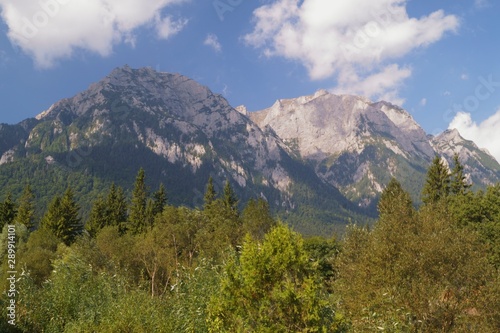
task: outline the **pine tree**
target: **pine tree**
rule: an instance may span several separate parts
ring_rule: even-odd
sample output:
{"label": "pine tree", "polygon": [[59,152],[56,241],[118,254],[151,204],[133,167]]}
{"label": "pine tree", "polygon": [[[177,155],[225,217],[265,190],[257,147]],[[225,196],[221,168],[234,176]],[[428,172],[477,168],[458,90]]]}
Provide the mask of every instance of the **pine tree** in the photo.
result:
{"label": "pine tree", "polygon": [[47,211],[42,220],[42,227],[50,230],[57,237],[67,245],[70,245],[82,231],[83,229],[79,216],[79,207],[75,201],[73,192],[71,188],[68,188],[62,197],[56,196],[51,203]]}
{"label": "pine tree", "polygon": [[226,180],[223,192],[223,200],[226,207],[231,209],[235,211],[237,211],[238,200],[234,191],[230,184],[229,180]]}
{"label": "pine tree", "polygon": [[166,205],[168,198],[166,192],[164,184],[160,184],[159,190],[154,193],[153,196],[153,203],[152,212],[153,216],[155,216],[162,213],[164,208]]}
{"label": "pine tree", "polygon": [[2,229],[5,224],[11,224],[13,223],[17,213],[17,208],[15,203],[12,199],[12,194],[8,193],[6,198],[4,202],[0,204],[0,225]]}
{"label": "pine tree", "polygon": [[471,185],[466,182],[466,178],[464,174],[464,166],[460,163],[458,154],[456,152],[453,157],[454,168],[451,173],[452,177],[450,189],[451,187],[451,193],[458,195],[462,195],[466,193],[471,186]]}
{"label": "pine tree", "polygon": [[272,227],[276,225],[276,222],[272,216],[270,212],[269,204],[264,199],[260,198],[256,200],[252,199],[249,201],[244,209],[242,214],[243,232],[246,234],[250,234],[253,239],[260,240],[267,234]]}
{"label": "pine tree", "polygon": [[215,190],[212,177],[209,177],[208,183],[206,187],[206,191],[204,197],[204,209],[205,209],[212,204],[215,199],[217,195],[216,191]]}
{"label": "pine tree", "polygon": [[450,192],[450,174],[448,169],[439,156],[436,155],[432,162],[430,168],[428,169],[426,182],[422,191],[422,200],[425,204],[436,203],[443,198],[447,197]]}
{"label": "pine tree", "polygon": [[104,227],[109,224],[110,211],[109,207],[104,199],[100,195],[94,202],[92,208],[89,219],[85,227],[92,237],[95,237],[99,231]]}
{"label": "pine tree", "polygon": [[108,209],[108,225],[113,226],[119,226],[121,231],[124,232],[126,228],[125,227],[128,218],[127,213],[127,205],[125,196],[123,188],[117,186],[113,183],[108,193],[106,200],[107,205]]}
{"label": "pine tree", "polygon": [[400,183],[393,177],[387,186],[382,193],[378,205],[378,210],[380,215],[380,219],[382,220],[396,216],[411,216],[414,211],[412,201],[410,195],[405,191],[403,189]]}
{"label": "pine tree", "polygon": [[147,196],[148,198],[147,189],[145,183],[145,171],[141,168],[138,173],[136,179],[132,196],[128,225],[130,231],[134,234],[143,233],[146,229],[147,224],[146,217]]}
{"label": "pine tree", "polygon": [[35,223],[35,213],[34,195],[32,191],[31,187],[29,184],[24,187],[23,193],[19,200],[18,204],[19,206],[17,214],[15,221],[17,223],[25,225],[28,230],[33,230]]}

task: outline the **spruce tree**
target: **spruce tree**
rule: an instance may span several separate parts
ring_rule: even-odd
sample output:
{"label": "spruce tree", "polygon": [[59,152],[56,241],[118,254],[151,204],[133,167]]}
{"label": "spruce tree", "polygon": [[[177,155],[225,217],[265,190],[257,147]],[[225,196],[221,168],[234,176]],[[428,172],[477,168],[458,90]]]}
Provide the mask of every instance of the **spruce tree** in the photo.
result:
{"label": "spruce tree", "polygon": [[148,195],[145,183],[145,174],[144,169],[141,168],[138,173],[135,183],[130,208],[129,220],[128,222],[129,230],[134,234],[142,233],[146,230],[147,222],[146,215],[147,199]]}
{"label": "spruce tree", "polygon": [[18,210],[15,222],[21,224],[25,225],[28,230],[33,230],[35,223],[35,213],[34,195],[30,185],[29,184],[24,187],[23,193],[18,202]]}
{"label": "spruce tree", "polygon": [[247,204],[242,213],[242,217],[243,231],[246,234],[250,234],[251,237],[256,240],[262,240],[272,227],[276,225],[276,222],[272,216],[270,212],[269,204],[264,199],[261,198],[257,199],[251,199]]}
{"label": "spruce tree", "polygon": [[109,224],[110,211],[108,206],[105,200],[100,195],[94,202],[92,208],[89,219],[85,227],[86,229],[92,237],[95,237],[100,230],[104,227]]}
{"label": "spruce tree", "polygon": [[164,184],[160,184],[158,191],[156,191],[153,195],[153,200],[152,205],[153,203],[152,212],[153,216],[155,216],[162,213],[164,208],[166,205],[168,199],[167,196]]}
{"label": "spruce tree", "polygon": [[428,170],[427,175],[426,182],[422,191],[422,200],[425,204],[436,203],[443,198],[447,197],[450,192],[450,173],[447,167],[443,162],[440,157],[436,155],[432,162],[431,166]]}
{"label": "spruce tree", "polygon": [[204,197],[204,209],[206,209],[212,204],[215,199],[217,195],[216,191],[215,190],[212,177],[209,177],[209,179],[206,187],[206,191]]}
{"label": "spruce tree", "polygon": [[47,211],[42,220],[42,227],[49,230],[57,237],[67,245],[70,245],[82,231],[83,229],[79,216],[79,207],[75,201],[73,192],[71,188],[68,188],[62,197],[56,196],[51,203]]}
{"label": "spruce tree", "polygon": [[378,205],[378,210],[380,215],[380,219],[383,220],[387,218],[398,216],[410,216],[413,214],[414,210],[411,198],[409,194],[404,190],[399,182],[393,177],[387,186],[382,193]]}
{"label": "spruce tree", "polygon": [[125,196],[123,188],[117,186],[113,183],[110,189],[106,200],[108,211],[108,225],[114,226],[118,226],[125,229],[125,225],[127,221],[127,205]]}
{"label": "spruce tree", "polygon": [[17,208],[15,203],[12,199],[12,194],[9,192],[4,202],[0,204],[0,225],[2,229],[5,224],[11,224],[13,223],[17,213]]}
{"label": "spruce tree", "polygon": [[451,173],[452,177],[450,188],[452,194],[458,195],[462,195],[466,193],[471,186],[471,185],[466,182],[466,178],[464,174],[464,166],[460,163],[458,154],[455,152],[453,159],[454,167]]}
{"label": "spruce tree", "polygon": [[234,191],[231,185],[230,184],[229,180],[226,180],[223,192],[223,201],[226,207],[231,209],[232,210],[237,211],[238,200]]}

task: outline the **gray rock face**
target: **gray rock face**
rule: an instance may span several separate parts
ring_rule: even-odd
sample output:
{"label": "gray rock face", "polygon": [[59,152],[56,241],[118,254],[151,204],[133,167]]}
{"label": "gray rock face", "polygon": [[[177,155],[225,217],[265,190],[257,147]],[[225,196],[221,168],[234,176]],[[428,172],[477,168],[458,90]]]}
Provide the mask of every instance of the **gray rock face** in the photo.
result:
{"label": "gray rock face", "polygon": [[[243,114],[230,106],[222,96],[212,93],[209,89],[186,77],[178,74],[160,73],[148,68],[136,69],[126,67],[116,69],[104,79],[90,86],[88,90],[56,103],[48,110],[40,114],[37,118],[41,123],[30,133],[26,147],[49,150],[54,148],[54,141],[65,142],[67,150],[75,149],[82,145],[100,146],[104,142],[120,143],[124,141],[145,146],[155,154],[173,164],[179,164],[195,173],[203,167],[210,168],[221,178],[228,178],[243,188],[249,185],[257,185],[274,189],[288,197],[292,181],[282,162],[282,156],[287,148],[276,136],[263,131]],[[49,142],[40,139],[50,137]]]}
{"label": "gray rock face", "polygon": [[450,164],[453,159],[454,154],[458,154],[460,161],[464,166],[464,170],[469,181],[475,184],[486,185],[492,185],[500,181],[500,165],[492,155],[487,151],[479,148],[474,142],[464,139],[456,129],[446,131],[435,137],[431,137],[431,143],[436,153],[445,158]]}
{"label": "gray rock face", "polygon": [[471,178],[483,185],[498,181],[497,175],[500,168],[489,155],[468,144],[468,150],[462,150],[463,144],[447,132],[435,139],[430,139],[409,113],[399,107],[383,101],[374,103],[362,97],[346,95],[334,95],[322,90],[313,95],[285,100],[278,100],[271,108],[248,114],[261,128],[270,128],[304,159],[314,166],[317,174],[325,181],[339,188],[349,198],[364,206],[372,204],[374,199],[383,189],[391,177],[396,177],[412,191],[415,199],[419,196],[419,192],[425,178],[426,168],[436,153],[451,161],[453,156],[450,151],[462,151],[464,163],[472,165],[465,169],[471,172]]}

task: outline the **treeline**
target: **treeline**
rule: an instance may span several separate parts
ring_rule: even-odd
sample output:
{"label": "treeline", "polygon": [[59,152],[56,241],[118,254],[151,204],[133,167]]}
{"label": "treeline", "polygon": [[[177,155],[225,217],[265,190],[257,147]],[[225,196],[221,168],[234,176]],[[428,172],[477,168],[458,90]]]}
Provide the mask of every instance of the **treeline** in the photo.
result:
{"label": "treeline", "polygon": [[[34,199],[28,186],[16,204],[9,195],[0,206],[0,215],[5,224],[0,240],[2,248],[7,249],[7,223],[16,225],[16,264],[19,271],[16,326],[8,325],[5,311],[9,300],[5,292],[0,300],[3,312],[0,328],[2,332],[403,332],[500,332],[500,185],[491,186],[484,191],[472,192],[457,156],[450,171],[437,156],[430,166],[422,196],[423,205],[416,210],[409,195],[394,178],[382,193],[378,208],[380,217],[373,226],[350,226],[342,239],[326,238],[305,238],[273,218],[264,199],[250,200],[240,212],[237,198],[228,181],[221,193],[216,193],[211,179],[207,184],[203,207],[193,209],[169,205],[165,188],[161,184],[153,194],[146,188],[144,170],[138,172],[131,200],[127,200],[122,189],[114,186],[95,200],[88,221],[82,224],[71,188],[54,199],[39,222],[32,214]],[[6,291],[7,251],[0,252],[3,265],[1,280]]]}

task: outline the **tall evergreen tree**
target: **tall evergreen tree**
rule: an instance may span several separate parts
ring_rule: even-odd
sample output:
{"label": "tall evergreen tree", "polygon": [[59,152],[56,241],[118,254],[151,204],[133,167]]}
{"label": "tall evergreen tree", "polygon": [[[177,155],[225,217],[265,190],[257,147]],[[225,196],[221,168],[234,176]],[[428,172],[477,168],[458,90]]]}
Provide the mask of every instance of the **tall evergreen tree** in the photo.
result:
{"label": "tall evergreen tree", "polygon": [[42,220],[42,227],[50,230],[57,237],[67,245],[70,245],[83,230],[83,226],[79,217],[79,207],[75,201],[73,192],[71,188],[68,188],[62,197],[56,196],[51,203],[47,211]]}
{"label": "tall evergreen tree", "polygon": [[109,224],[109,220],[110,212],[109,208],[106,202],[101,195],[94,202],[92,208],[89,219],[85,227],[92,237],[96,236],[99,230],[101,230],[105,226]]}
{"label": "tall evergreen tree", "polygon": [[230,184],[229,180],[226,180],[223,192],[223,201],[227,208],[229,208],[235,211],[237,211],[238,200],[234,191],[231,185]]}
{"label": "tall evergreen tree", "polygon": [[8,193],[6,198],[3,203],[0,203],[0,225],[2,229],[5,224],[11,224],[13,223],[17,213],[17,208],[15,203],[12,198],[12,194]]}
{"label": "tall evergreen tree", "polygon": [[216,198],[217,194],[213,183],[213,178],[211,177],[210,176],[206,187],[206,191],[204,197],[204,209],[205,209],[210,205],[211,205]]}
{"label": "tall evergreen tree", "polygon": [[23,193],[18,202],[18,210],[15,222],[21,224],[25,225],[28,230],[32,230],[35,226],[35,210],[34,195],[30,185],[29,184],[24,187]]}
{"label": "tall evergreen tree", "polygon": [[439,200],[448,196],[450,192],[450,173],[447,167],[443,162],[440,157],[436,155],[432,162],[431,166],[428,170],[427,175],[426,182],[422,191],[422,200],[425,204],[434,203],[438,202]]}
{"label": "tall evergreen tree", "polygon": [[115,226],[119,226],[124,227],[127,221],[127,205],[125,196],[123,188],[117,186],[113,183],[108,193],[106,201],[108,210],[109,210],[108,215],[108,225]]}
{"label": "tall evergreen tree", "polygon": [[456,195],[462,195],[466,193],[471,186],[471,185],[466,182],[466,178],[464,174],[464,167],[460,162],[459,157],[457,153],[455,153],[453,159],[454,167],[451,173],[452,178],[450,188],[452,193]]}
{"label": "tall evergreen tree", "polygon": [[262,240],[272,227],[276,226],[276,222],[272,216],[270,210],[268,202],[261,198],[257,199],[258,200],[252,199],[250,200],[245,207],[242,213],[242,217],[243,231],[246,234],[250,234],[252,238],[258,240]]}
{"label": "tall evergreen tree", "polygon": [[129,211],[129,220],[128,227],[130,231],[134,234],[142,233],[146,230],[147,224],[146,208],[147,206],[147,196],[148,198],[147,190],[145,182],[145,172],[143,168],[141,168],[138,173],[135,183],[133,192],[132,199]]}
{"label": "tall evergreen tree", "polygon": [[393,177],[387,186],[382,193],[378,205],[378,209],[380,216],[381,221],[387,218],[399,216],[410,216],[413,214],[414,210],[410,194],[404,191],[400,183]]}
{"label": "tall evergreen tree", "polygon": [[152,212],[153,216],[155,216],[162,213],[164,208],[166,205],[168,199],[164,184],[160,184],[158,191],[156,191],[153,195],[153,203]]}

